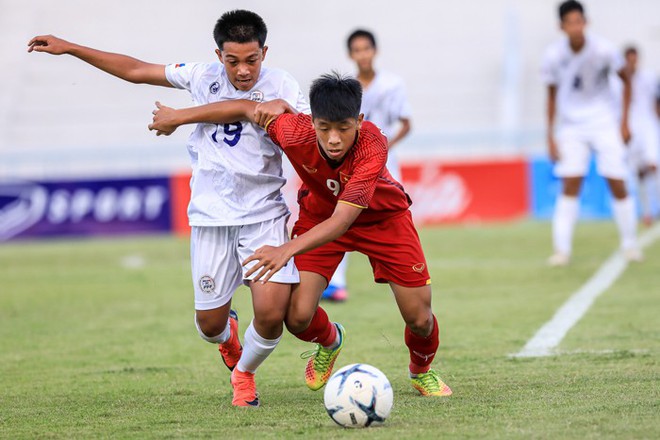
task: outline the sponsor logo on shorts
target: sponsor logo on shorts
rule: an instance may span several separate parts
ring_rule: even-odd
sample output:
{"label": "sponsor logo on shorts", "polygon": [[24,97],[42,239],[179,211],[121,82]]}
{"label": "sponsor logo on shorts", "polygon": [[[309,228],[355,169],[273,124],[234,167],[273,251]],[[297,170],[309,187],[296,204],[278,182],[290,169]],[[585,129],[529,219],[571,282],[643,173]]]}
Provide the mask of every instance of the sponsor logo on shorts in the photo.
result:
{"label": "sponsor logo on shorts", "polygon": [[207,275],[204,276],[199,279],[199,285],[202,291],[206,293],[211,293],[214,291],[215,287],[215,283],[213,278]]}
{"label": "sponsor logo on shorts", "polygon": [[317,172],[318,171],[317,168],[316,168],[303,164],[303,167],[308,173],[313,174]]}
{"label": "sponsor logo on shorts", "polygon": [[418,263],[414,265],[413,264],[412,268],[415,272],[419,272],[419,273],[423,272],[425,268],[425,264],[423,263]]}
{"label": "sponsor logo on shorts", "polygon": [[250,96],[250,100],[256,102],[263,102],[264,98],[264,96],[263,92],[259,90],[254,90],[256,91],[252,91]]}

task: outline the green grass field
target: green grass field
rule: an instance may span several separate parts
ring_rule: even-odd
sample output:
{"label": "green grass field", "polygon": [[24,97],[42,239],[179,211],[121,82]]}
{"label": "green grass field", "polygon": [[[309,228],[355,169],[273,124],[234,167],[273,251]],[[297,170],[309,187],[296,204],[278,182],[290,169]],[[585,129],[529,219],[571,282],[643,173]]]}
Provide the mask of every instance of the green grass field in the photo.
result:
{"label": "green grass field", "polygon": [[[433,278],[434,306],[441,328],[441,348],[435,364],[454,391],[452,398],[421,398],[409,385],[406,374],[408,358],[403,339],[403,324],[388,288],[373,283],[366,258],[354,255],[349,272],[351,297],[348,303],[326,305],[332,319],[342,322],[348,330],[347,344],[336,366],[357,362],[371,363],[384,371],[394,386],[395,408],[383,427],[349,431],[336,426],[324,412],[322,391],[310,392],[304,384],[301,352],[311,347],[288,335],[259,371],[258,381],[263,406],[256,410],[232,407],[228,374],[215,349],[197,336],[194,325],[187,239],[158,237],[5,244],[0,246],[0,438],[36,438],[369,438],[414,439],[447,438],[601,439],[660,438],[660,242],[646,249],[646,262],[630,266],[612,288],[605,292],[562,342],[559,356],[513,360],[507,356],[516,352],[596,270],[618,245],[613,223],[580,223],[576,233],[574,263],[567,269],[548,269],[544,263],[550,248],[550,228],[548,223],[522,222],[507,225],[433,228],[420,231]],[[241,289],[234,298],[244,329],[252,314],[248,290]],[[145,262],[135,268],[125,262]]]}

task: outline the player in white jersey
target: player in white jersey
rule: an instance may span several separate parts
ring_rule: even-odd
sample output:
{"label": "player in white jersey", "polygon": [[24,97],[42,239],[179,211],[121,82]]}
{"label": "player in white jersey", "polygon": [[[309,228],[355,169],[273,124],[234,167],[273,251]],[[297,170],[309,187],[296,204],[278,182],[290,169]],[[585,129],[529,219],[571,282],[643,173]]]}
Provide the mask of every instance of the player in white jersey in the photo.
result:
{"label": "player in white jersey", "polygon": [[[627,259],[637,261],[642,259],[636,240],[637,219],[634,201],[628,194],[625,182],[627,174],[625,141],[629,141],[628,116],[631,89],[629,79],[624,69],[623,59],[616,49],[601,38],[585,33],[586,21],[582,5],[578,1],[570,0],[560,4],[559,13],[562,31],[567,35],[549,47],[543,58],[542,75],[548,90],[548,101],[547,106],[549,155],[555,163],[555,174],[562,179],[562,192],[556,203],[553,219],[553,239],[554,253],[547,262],[553,266],[563,266],[569,263],[572,250],[572,237],[579,210],[578,198],[583,179],[587,172],[592,151],[596,153],[597,170],[607,181],[614,198],[612,205],[614,218],[619,230],[622,250]],[[614,97],[610,83],[610,74],[618,73],[623,82],[623,109],[620,123],[614,105]]]}
{"label": "player in white jersey", "polygon": [[[348,36],[347,47],[350,58],[354,61],[358,70],[356,77],[362,86],[363,92],[361,110],[365,119],[377,125],[387,137],[389,150],[386,166],[395,180],[401,182],[401,173],[397,158],[395,146],[408,135],[411,129],[411,107],[407,97],[405,85],[402,78],[392,73],[381,70],[375,71],[374,61],[377,54],[377,46],[375,37],[372,32],[362,29],[357,29]],[[347,253],[338,267],[323,295],[324,300],[343,301],[348,298],[346,276],[349,254]]]}
{"label": "player in white jersey", "polygon": [[632,94],[629,119],[632,137],[630,143],[630,155],[632,170],[638,175],[639,181],[640,198],[644,223],[650,225],[654,219],[653,209],[660,205],[660,180],[657,172],[660,159],[660,140],[659,119],[656,110],[656,96],[658,84],[658,79],[650,70],[638,68],[638,50],[630,45],[624,52],[626,64],[625,68],[631,78],[632,88]]}
{"label": "player in white jersey", "polygon": [[[188,150],[192,164],[191,196],[188,212],[191,228],[191,261],[195,300],[195,324],[201,337],[218,346],[223,361],[232,372],[231,383],[234,389],[233,406],[260,406],[254,378],[255,370],[275,348],[281,337],[292,284],[299,282],[299,276],[292,260],[267,283],[252,282],[244,276],[248,269],[240,264],[257,249],[265,245],[278,246],[288,240],[287,221],[289,212],[279,190],[286,180],[282,177],[281,152],[257,126],[246,121],[230,124],[198,124],[189,139]],[[74,44],[52,36],[37,36],[29,42],[29,51],[72,55],[106,72],[128,81],[189,90],[196,105],[241,98],[259,101],[283,98],[299,111],[310,112],[296,81],[285,71],[261,68],[268,48],[265,44],[267,29],[261,17],[251,11],[235,10],[222,15],[214,27],[218,63],[151,64],[123,55],[104,52]],[[243,347],[238,339],[238,321],[236,313],[230,309],[233,292],[243,283],[248,284],[252,292],[254,319],[245,332]]]}

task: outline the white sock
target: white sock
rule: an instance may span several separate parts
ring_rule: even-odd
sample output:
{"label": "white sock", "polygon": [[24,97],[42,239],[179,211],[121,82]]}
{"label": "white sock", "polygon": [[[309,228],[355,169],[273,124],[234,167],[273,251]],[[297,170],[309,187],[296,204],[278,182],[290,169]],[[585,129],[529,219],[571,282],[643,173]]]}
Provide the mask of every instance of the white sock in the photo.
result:
{"label": "white sock", "polygon": [[212,343],[221,344],[229,340],[231,336],[231,332],[230,325],[228,320],[226,325],[223,331],[219,335],[210,337],[203,333],[195,316],[195,320],[194,318],[196,328],[200,336],[201,337],[208,342]]}
{"label": "white sock", "polygon": [[572,241],[574,229],[576,224],[579,212],[579,201],[577,197],[569,196],[562,194],[557,199],[554,212],[552,225],[553,231],[553,243],[554,251],[566,255],[570,255],[572,250]]}
{"label": "white sock", "polygon": [[639,197],[642,209],[642,215],[646,217],[652,217],[652,203],[653,197],[655,192],[653,186],[656,182],[655,181],[655,173],[647,173],[639,180]]}
{"label": "white sock", "polygon": [[637,223],[637,218],[634,200],[628,195],[625,199],[614,199],[612,205],[614,217],[616,223],[619,230],[621,242],[621,248],[624,250],[635,248],[637,245],[636,235]]}
{"label": "white sock", "polygon": [[331,323],[332,325],[336,327],[336,337],[334,341],[330,346],[324,347],[325,348],[333,349],[333,350],[338,347],[341,343],[341,334],[338,327],[337,328],[337,324],[333,323]]}
{"label": "white sock", "polygon": [[243,351],[241,356],[237,365],[237,369],[242,372],[247,372],[254,373],[257,369],[276,347],[280,340],[281,336],[276,339],[269,340],[262,337],[255,330],[252,321],[245,332],[243,344]]}
{"label": "white sock", "polygon": [[329,284],[334,286],[338,288],[346,289],[346,275],[348,264],[349,253],[345,253],[343,258],[332,277]]}

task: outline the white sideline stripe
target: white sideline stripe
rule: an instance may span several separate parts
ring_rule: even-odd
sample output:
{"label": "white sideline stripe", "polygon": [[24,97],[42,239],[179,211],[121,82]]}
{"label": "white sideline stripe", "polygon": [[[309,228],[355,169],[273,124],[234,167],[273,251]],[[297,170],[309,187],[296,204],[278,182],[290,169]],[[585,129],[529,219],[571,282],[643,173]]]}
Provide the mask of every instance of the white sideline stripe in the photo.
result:
{"label": "white sideline stripe", "polygon": [[[620,251],[616,251],[583,286],[570,297],[556,312],[552,319],[542,326],[537,332],[526,344],[521,351],[510,357],[537,357],[550,356],[554,354],[554,350],[561,342],[570,329],[580,320],[589,309],[597,297],[610,287],[626,269],[628,263]],[[657,224],[639,237],[639,246],[643,249],[651,244],[660,237],[660,224]]]}

